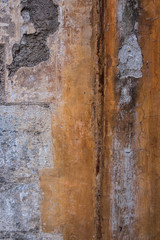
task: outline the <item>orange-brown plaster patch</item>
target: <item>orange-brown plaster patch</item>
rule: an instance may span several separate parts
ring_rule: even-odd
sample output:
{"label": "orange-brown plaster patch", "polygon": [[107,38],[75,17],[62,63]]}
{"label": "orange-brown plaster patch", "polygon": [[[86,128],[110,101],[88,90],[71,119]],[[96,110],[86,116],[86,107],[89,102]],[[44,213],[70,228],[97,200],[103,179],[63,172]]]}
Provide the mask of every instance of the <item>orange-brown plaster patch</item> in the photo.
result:
{"label": "orange-brown plaster patch", "polygon": [[160,196],[159,191],[160,183],[159,179],[160,173],[159,154],[160,134],[159,136],[160,128],[160,110],[159,106],[160,102],[160,70],[159,66],[160,62],[160,55],[159,51],[160,43],[160,3],[158,0],[152,1],[144,1],[140,1],[139,33],[139,40],[142,50],[144,66],[143,69],[143,76],[141,82],[141,86],[139,93],[137,111],[138,116],[137,125],[138,125],[137,134],[139,137],[138,145],[140,149],[138,159],[138,165],[141,170],[139,176],[139,186],[138,213],[139,219],[137,224],[138,228],[139,239],[147,239],[145,240],[153,239],[157,240],[160,239],[160,206],[159,208]]}
{"label": "orange-brown plaster patch", "polygon": [[62,101],[52,122],[52,131],[55,153],[55,166],[53,170],[45,170],[41,172],[41,187],[44,194],[44,198],[42,204],[42,223],[43,231],[50,232],[58,229],[64,233],[64,239],[69,240],[73,239],[82,240],[87,239],[89,240],[94,239],[94,138],[91,120],[92,112],[93,91],[92,72],[92,62],[90,53],[87,46],[83,46],[78,43],[74,46],[70,46],[68,47],[72,57],[72,61],[65,65],[62,73],[63,79],[63,88]]}

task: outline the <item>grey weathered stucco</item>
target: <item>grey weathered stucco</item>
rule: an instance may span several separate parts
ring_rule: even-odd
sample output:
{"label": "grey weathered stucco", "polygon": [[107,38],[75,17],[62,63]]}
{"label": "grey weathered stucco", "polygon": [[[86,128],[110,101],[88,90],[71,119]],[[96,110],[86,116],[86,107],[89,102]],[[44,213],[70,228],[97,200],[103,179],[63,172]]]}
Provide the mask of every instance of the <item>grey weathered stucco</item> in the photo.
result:
{"label": "grey weathered stucco", "polygon": [[131,230],[136,221],[136,204],[137,198],[136,193],[137,183],[136,178],[137,174],[136,161],[136,151],[135,147],[136,137],[135,133],[136,111],[135,113],[137,92],[142,75],[142,69],[143,65],[142,52],[138,42],[137,34],[138,30],[138,25],[137,21],[138,13],[138,1],[134,0],[119,0],[117,13],[118,19],[118,26],[120,30],[120,46],[118,54],[118,58],[119,62],[117,66],[119,73],[116,80],[115,89],[117,96],[117,113],[115,121],[114,136],[112,144],[113,152],[112,186],[112,196],[113,198],[111,210],[112,220],[112,237],[117,240],[120,239],[126,240],[134,238],[134,231]]}
{"label": "grey weathered stucco", "polygon": [[[53,233],[50,238],[49,235],[42,234],[41,229],[41,210],[40,210],[42,194],[40,188],[39,170],[45,168],[53,168],[52,150],[50,109],[48,106],[28,105],[13,105],[7,106],[0,106],[0,175],[0,239],[53,239]],[[39,237],[42,235],[44,238]]]}

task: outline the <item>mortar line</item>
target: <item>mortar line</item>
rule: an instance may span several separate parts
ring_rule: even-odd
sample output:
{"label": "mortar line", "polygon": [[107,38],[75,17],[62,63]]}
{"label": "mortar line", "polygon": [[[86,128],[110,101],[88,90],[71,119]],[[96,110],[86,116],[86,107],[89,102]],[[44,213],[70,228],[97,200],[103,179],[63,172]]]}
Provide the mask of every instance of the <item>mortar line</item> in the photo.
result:
{"label": "mortar line", "polygon": [[2,102],[1,101],[0,106],[37,106],[48,107],[49,108],[51,104],[52,103],[44,102],[33,102],[35,103],[29,102],[16,102],[18,103],[14,102]]}

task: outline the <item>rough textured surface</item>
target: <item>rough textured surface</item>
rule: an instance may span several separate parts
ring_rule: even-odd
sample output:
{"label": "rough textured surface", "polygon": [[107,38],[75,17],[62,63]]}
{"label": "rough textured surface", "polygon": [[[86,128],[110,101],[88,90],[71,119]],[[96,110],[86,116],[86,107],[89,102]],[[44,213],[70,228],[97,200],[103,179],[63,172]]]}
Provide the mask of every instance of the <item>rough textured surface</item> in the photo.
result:
{"label": "rough textured surface", "polygon": [[[106,48],[106,63],[108,62],[105,76],[104,77],[104,101],[105,103],[103,115],[104,125],[104,135],[103,139],[104,159],[102,184],[101,215],[102,239],[136,239],[141,240],[148,239],[160,239],[159,228],[160,230],[159,205],[160,196],[159,193],[159,177],[160,173],[159,158],[159,103],[160,97],[159,78],[160,72],[158,67],[159,61],[159,54],[157,51],[159,44],[159,9],[160,5],[158,0],[153,2],[149,1],[128,1],[121,0],[117,1],[108,1],[108,5],[106,9],[107,16],[105,21],[107,32],[105,36]],[[118,25],[115,16],[115,12],[117,12],[118,20]]]}
{"label": "rough textured surface", "polygon": [[34,23],[35,33],[31,34],[24,33],[22,38],[19,44],[14,44],[12,50],[13,62],[8,67],[9,72],[9,76],[11,76],[21,67],[32,67],[40,63],[40,62],[48,60],[50,55],[48,47],[46,43],[48,35],[53,34],[58,28],[58,6],[54,4],[52,0],[45,0],[45,2],[42,0],[33,0],[35,1],[27,0],[21,0],[22,8],[21,13],[25,22],[31,22]]}
{"label": "rough textured surface", "polygon": [[5,99],[5,46],[4,44],[0,44],[0,102],[3,102]]}
{"label": "rough textured surface", "polygon": [[[64,239],[70,240],[73,239],[78,240],[91,239],[95,239],[94,218],[94,173],[95,169],[94,154],[94,127],[92,119],[92,105],[94,98],[93,93],[94,83],[92,49],[91,40],[92,42],[92,27],[91,22],[92,0],[85,1],[67,1],[61,2],[65,20],[64,22],[66,33],[64,37],[65,57],[65,63],[61,71],[61,75],[63,80],[62,87],[62,97],[52,122],[52,129],[53,143],[55,151],[55,168],[41,171],[41,187],[44,194],[44,198],[42,204],[42,221],[43,231],[49,232],[53,229],[58,229],[63,232]],[[54,201],[54,208],[51,207]]]}
{"label": "rough textured surface", "polygon": [[[40,233],[41,229],[40,204],[42,198],[40,188],[39,173],[39,169],[53,167],[51,144],[50,110],[48,108],[39,106],[0,106],[0,110],[1,114],[0,119],[0,194],[0,233],[1,235],[5,234],[11,236],[13,235],[13,239],[20,239],[21,234],[26,239],[32,239],[29,236],[31,232],[35,238],[35,240]],[[48,118],[44,119],[47,114]]]}
{"label": "rough textured surface", "polygon": [[118,67],[120,70],[120,77],[123,78],[131,77],[138,78],[142,77],[142,70],[141,72],[142,64],[142,55],[141,50],[138,43],[137,38],[135,34],[131,34],[125,41],[121,48],[119,52],[119,63]]}
{"label": "rough textured surface", "polygon": [[117,97],[115,104],[116,119],[114,121],[113,136],[112,142],[113,160],[113,167],[111,181],[112,179],[112,193],[113,199],[111,207],[112,235],[113,239],[121,239],[126,240],[135,238],[136,205],[137,197],[137,174],[136,161],[137,163],[135,146],[136,138],[135,130],[136,118],[136,114],[135,110],[137,98],[137,93],[140,79],[142,75],[141,69],[143,65],[142,62],[142,53],[138,43],[136,34],[137,30],[138,2],[138,1],[123,0],[118,3],[124,6],[118,14],[118,25],[120,29],[120,41],[121,47],[119,51],[119,62],[118,67],[120,72],[115,81],[115,89]]}
{"label": "rough textured surface", "polygon": [[[105,102],[103,115],[104,127],[103,147],[104,151],[104,159],[102,184],[101,215],[102,239],[121,239],[125,240],[132,239],[141,239],[138,234],[137,229],[137,225],[138,217],[137,213],[138,189],[138,178],[139,170],[137,166],[137,156],[138,146],[136,146],[138,138],[136,131],[137,131],[137,112],[136,114],[137,99],[141,82],[143,62],[142,61],[142,52],[138,40],[138,1],[130,1],[120,0],[114,2],[110,1],[106,7],[106,17],[105,22],[107,30],[105,37],[106,55],[108,54],[106,61],[106,74],[104,77],[104,102]],[[116,17],[118,15],[118,23]],[[113,27],[107,27],[108,25]]]}
{"label": "rough textured surface", "polygon": [[128,36],[132,34],[136,31],[137,33],[137,24],[138,10],[137,12],[138,6],[138,1],[136,0],[118,0],[117,3],[117,8],[118,10],[116,14],[118,17],[118,27],[120,31],[120,36],[122,40]]}
{"label": "rough textured surface", "polygon": [[[160,61],[159,50],[158,52],[160,41],[160,2],[157,0],[154,2],[149,2],[144,1],[140,1],[139,34],[139,42],[142,49],[144,65],[143,66],[143,77],[141,81],[141,90],[138,95],[136,113],[137,111],[137,129],[136,133],[138,137],[137,145],[139,149],[138,154],[138,160],[137,162],[140,170],[139,173],[139,185],[137,211],[139,221],[138,222],[137,227],[140,239],[154,239],[156,240],[160,239],[160,210],[159,206],[160,198],[160,194],[159,190],[160,186],[160,156],[159,152],[160,140],[160,107],[159,109],[160,101],[160,72],[159,65]],[[143,228],[139,227],[143,225]]]}
{"label": "rough textured surface", "polygon": [[[0,3],[1,12],[0,19],[0,42],[5,45],[5,70],[5,102],[0,106],[0,110],[2,135],[0,139],[1,158],[1,191],[0,195],[1,207],[0,238],[4,239],[61,240],[73,240],[95,239],[94,216],[94,194],[95,182],[94,173],[95,169],[94,154],[94,128],[92,110],[92,104],[94,100],[94,65],[93,61],[94,51],[92,33],[92,0],[82,1],[66,1],[62,0],[56,1],[30,1],[13,0]],[[46,60],[42,61],[38,54],[42,54]],[[10,70],[10,76],[7,75]]]}
{"label": "rough textured surface", "polygon": [[160,173],[159,148],[159,108],[160,94],[159,82],[160,74],[159,63],[160,21],[160,4],[158,0],[153,1],[119,0],[56,0],[52,1],[24,0],[0,1],[0,86],[0,235],[0,239],[11,240],[132,240],[159,240],[160,218],[160,210],[159,205],[160,199],[159,186]]}
{"label": "rough textured surface", "polygon": [[63,236],[59,234],[54,233],[52,234],[41,233],[35,232],[31,232],[33,231],[28,232],[24,231],[22,232],[16,231],[18,232],[9,232],[11,233],[5,232],[0,232],[0,239],[7,240],[63,240]]}

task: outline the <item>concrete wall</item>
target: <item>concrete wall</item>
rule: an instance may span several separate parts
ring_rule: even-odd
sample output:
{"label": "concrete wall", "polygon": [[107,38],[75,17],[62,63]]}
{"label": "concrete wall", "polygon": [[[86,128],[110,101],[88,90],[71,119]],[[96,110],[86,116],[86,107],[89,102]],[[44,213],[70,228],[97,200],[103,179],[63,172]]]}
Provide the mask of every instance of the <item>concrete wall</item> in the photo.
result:
{"label": "concrete wall", "polygon": [[11,240],[52,240],[141,240],[160,239],[159,178],[159,80],[159,11],[160,5],[157,0],[152,2],[147,0],[45,0],[1,0],[0,5],[0,239]]}
{"label": "concrete wall", "polygon": [[0,62],[1,66],[0,77],[1,90],[0,123],[0,141],[1,145],[0,164],[0,239],[53,239],[57,240],[68,239],[94,239],[94,130],[92,104],[94,97],[94,55],[92,19],[93,6],[91,0],[83,1],[54,1],[50,0],[40,1],[9,0],[0,2]]}
{"label": "concrete wall", "polygon": [[106,71],[104,87],[104,128],[103,147],[104,156],[103,160],[101,194],[102,198],[100,210],[101,219],[100,230],[101,235],[99,239],[130,239],[139,240],[160,239],[159,224],[160,224],[159,211],[159,176],[160,172],[158,151],[159,153],[159,98],[160,94],[159,89],[159,54],[158,50],[159,46],[159,1],[147,1],[118,0],[105,2],[105,10],[106,14],[104,18],[106,29],[105,35]]}

